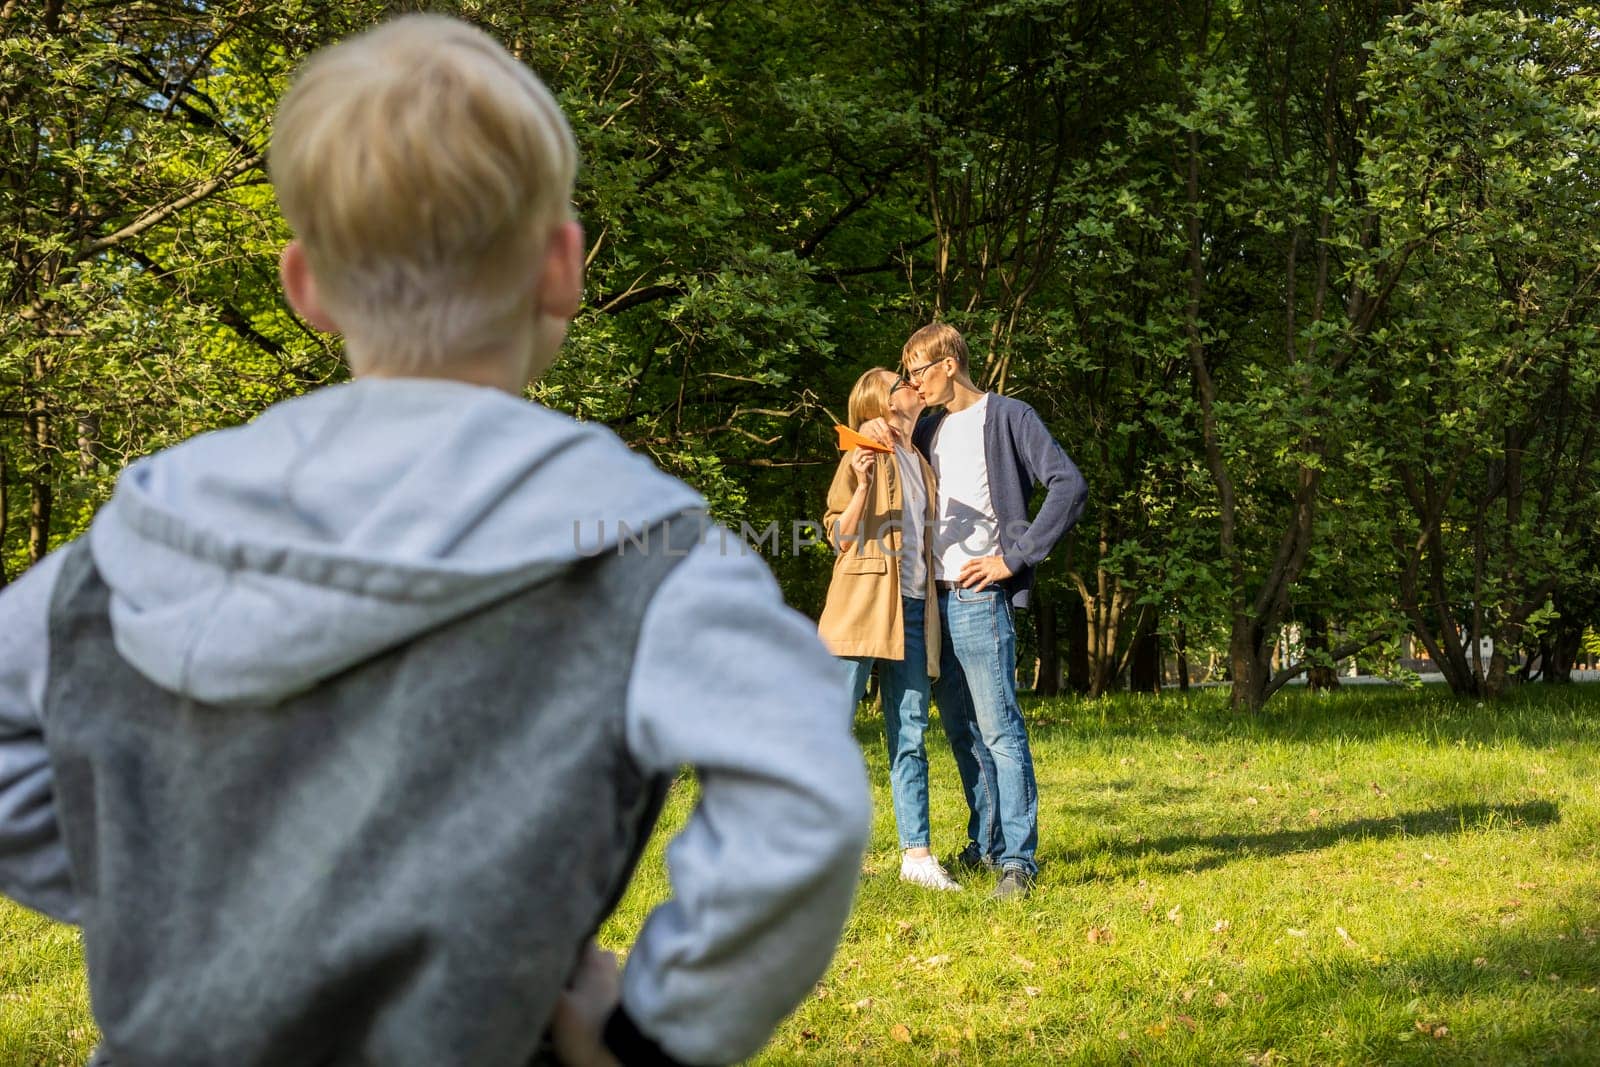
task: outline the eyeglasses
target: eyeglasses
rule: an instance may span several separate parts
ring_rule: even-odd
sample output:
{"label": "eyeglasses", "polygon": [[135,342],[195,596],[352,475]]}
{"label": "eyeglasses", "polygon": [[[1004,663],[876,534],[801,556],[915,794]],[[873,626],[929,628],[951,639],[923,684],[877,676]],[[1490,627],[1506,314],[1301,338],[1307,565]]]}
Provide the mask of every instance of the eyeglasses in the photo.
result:
{"label": "eyeglasses", "polygon": [[951,357],[941,357],[923,364],[917,367],[907,369],[904,374],[904,380],[911,382],[915,382],[919,381],[925,372],[932,367]]}
{"label": "eyeglasses", "polygon": [[889,392],[891,397],[899,390],[905,388],[913,388],[912,383],[904,377],[897,377]]}

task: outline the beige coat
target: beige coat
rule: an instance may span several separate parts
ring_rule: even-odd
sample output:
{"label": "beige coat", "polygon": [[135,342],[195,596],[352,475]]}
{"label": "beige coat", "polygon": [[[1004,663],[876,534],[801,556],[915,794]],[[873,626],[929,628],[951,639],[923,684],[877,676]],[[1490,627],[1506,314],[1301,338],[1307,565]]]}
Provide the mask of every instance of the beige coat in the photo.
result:
{"label": "beige coat", "polygon": [[[858,476],[851,466],[853,452],[843,455],[829,491],[823,523],[829,540],[838,553],[819,629],[822,640],[834,655],[903,660],[905,655],[904,615],[898,554],[901,547],[902,497],[899,464],[894,455],[878,453],[867,503],[854,540],[842,547],[836,528],[858,485]],[[923,591],[928,677],[938,677],[941,642],[938,603],[934,586],[931,536],[925,540],[927,588]],[[933,470],[919,454],[918,461],[928,503],[928,529],[936,517],[937,497]]]}

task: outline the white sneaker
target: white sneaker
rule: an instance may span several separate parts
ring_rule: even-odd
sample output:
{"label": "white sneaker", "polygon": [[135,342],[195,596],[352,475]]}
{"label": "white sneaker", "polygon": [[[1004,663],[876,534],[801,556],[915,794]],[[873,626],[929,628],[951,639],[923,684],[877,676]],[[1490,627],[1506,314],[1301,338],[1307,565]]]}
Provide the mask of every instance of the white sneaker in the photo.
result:
{"label": "white sneaker", "polygon": [[960,891],[963,887],[953,879],[934,856],[930,855],[925,857],[915,858],[902,856],[900,879],[926,888],[943,891]]}

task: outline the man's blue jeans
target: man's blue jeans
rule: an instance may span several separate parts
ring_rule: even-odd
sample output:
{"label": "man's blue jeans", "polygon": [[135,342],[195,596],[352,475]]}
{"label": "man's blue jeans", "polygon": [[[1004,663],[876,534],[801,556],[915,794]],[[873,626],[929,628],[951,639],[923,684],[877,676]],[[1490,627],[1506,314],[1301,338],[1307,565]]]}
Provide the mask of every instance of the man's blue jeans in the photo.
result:
{"label": "man's blue jeans", "polygon": [[930,689],[925,638],[925,602],[920,599],[903,597],[905,652],[903,661],[852,656],[843,659],[850,674],[854,704],[862,698],[874,663],[881,663],[880,676],[893,806],[901,850],[930,846],[928,768],[924,738],[929,720]]}
{"label": "man's blue jeans", "polygon": [[940,676],[934,687],[942,721],[954,754],[969,807],[968,835],[979,854],[1003,868],[1017,868],[1031,875],[1037,873],[1037,786],[1028,738],[1016,692],[1015,677],[1016,642],[1012,609],[1005,591],[994,585],[980,592],[959,588],[938,593],[943,628]]}

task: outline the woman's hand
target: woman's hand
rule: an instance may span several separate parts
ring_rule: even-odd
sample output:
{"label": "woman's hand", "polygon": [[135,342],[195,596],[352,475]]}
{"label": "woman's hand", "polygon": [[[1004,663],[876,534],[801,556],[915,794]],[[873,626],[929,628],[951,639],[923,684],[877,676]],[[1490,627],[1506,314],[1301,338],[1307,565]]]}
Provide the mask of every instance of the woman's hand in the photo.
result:
{"label": "woman's hand", "polygon": [[865,448],[857,448],[851,458],[851,467],[859,479],[857,488],[858,492],[870,485],[876,464],[876,454]]}

